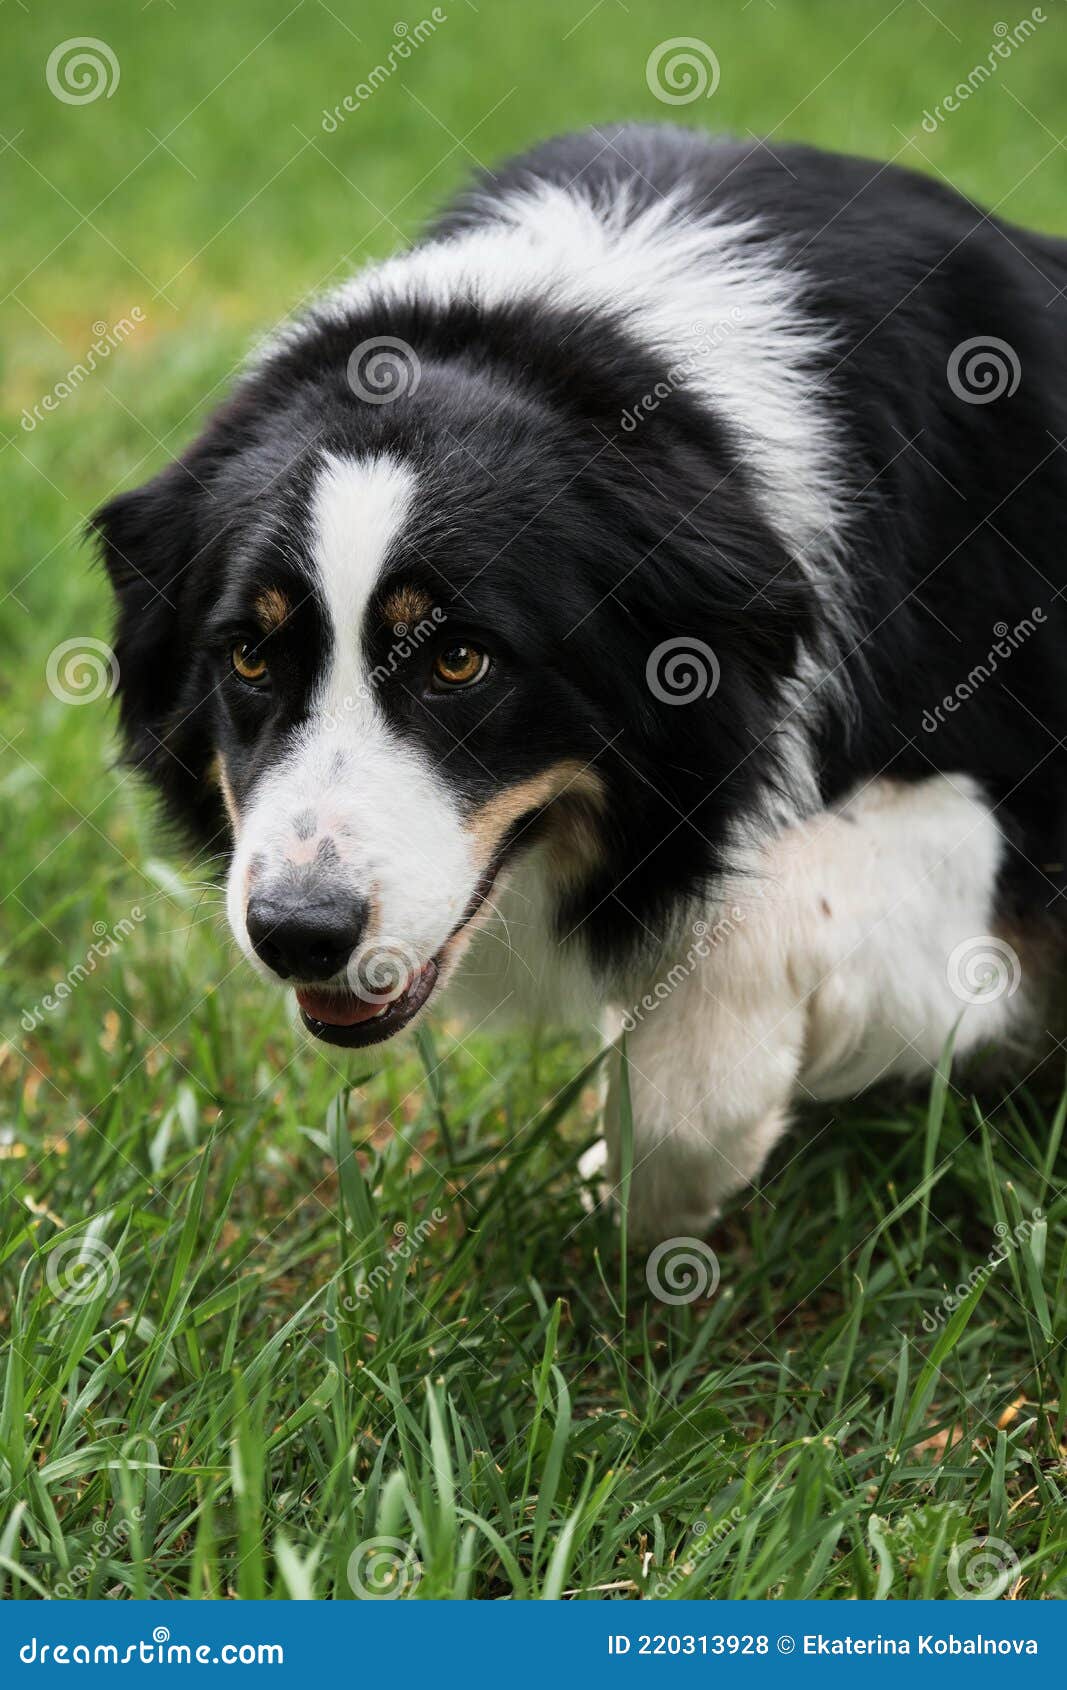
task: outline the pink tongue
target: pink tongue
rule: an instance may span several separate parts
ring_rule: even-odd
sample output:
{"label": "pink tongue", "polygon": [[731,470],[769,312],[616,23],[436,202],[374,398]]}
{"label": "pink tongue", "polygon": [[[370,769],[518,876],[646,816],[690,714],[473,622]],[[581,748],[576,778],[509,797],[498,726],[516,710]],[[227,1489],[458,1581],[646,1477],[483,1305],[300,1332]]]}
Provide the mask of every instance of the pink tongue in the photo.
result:
{"label": "pink tongue", "polygon": [[298,989],[295,994],[300,1008],[310,1017],[327,1025],[338,1026],[352,1026],[373,1018],[383,1007],[383,1003],[368,1002],[351,994],[340,995],[306,989]]}

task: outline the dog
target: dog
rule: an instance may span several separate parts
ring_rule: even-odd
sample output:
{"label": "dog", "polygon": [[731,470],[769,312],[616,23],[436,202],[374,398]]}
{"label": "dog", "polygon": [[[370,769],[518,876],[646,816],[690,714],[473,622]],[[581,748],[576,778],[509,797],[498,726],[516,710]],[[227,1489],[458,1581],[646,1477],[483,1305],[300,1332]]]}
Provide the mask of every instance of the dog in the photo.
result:
{"label": "dog", "polygon": [[631,1228],[648,1237],[700,1234],[730,1196],[755,1182],[799,1101],[850,1098],[883,1077],[923,1078],[952,1042],[957,1059],[1038,1036],[1062,952],[1067,817],[1067,243],[1006,224],[938,182],[899,168],[794,145],[769,149],[672,127],[618,126],[552,140],[473,182],[408,251],[362,272],[274,335],[184,456],[92,519],[119,608],[115,641],[127,751],[195,842],[228,852],[227,913],[238,946],[265,981],[292,988],[305,1028],[325,1043],[357,1049],[394,1037],[446,996],[478,1025],[503,1014],[624,1032],[606,1103],[608,1179],[619,1182],[621,1121],[632,1122]]}

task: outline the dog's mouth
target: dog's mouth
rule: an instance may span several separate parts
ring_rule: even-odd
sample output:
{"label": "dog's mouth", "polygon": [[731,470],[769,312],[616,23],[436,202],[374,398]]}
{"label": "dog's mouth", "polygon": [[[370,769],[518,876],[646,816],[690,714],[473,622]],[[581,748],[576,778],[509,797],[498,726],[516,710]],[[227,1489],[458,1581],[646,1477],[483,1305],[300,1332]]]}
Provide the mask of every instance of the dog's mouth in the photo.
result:
{"label": "dog's mouth", "polygon": [[400,990],[383,1003],[380,996],[369,1000],[351,991],[312,987],[297,988],[295,993],[303,1022],[308,1031],[324,1042],[351,1048],[360,1048],[385,1041],[403,1029],[426,1003],[434,990],[439,976],[438,958],[434,958],[409,977]]}
{"label": "dog's mouth", "polygon": [[450,952],[454,952],[460,938],[482,908],[495,883],[503,863],[504,853],[500,852],[480,878],[465,913],[432,959],[415,971],[383,1000],[381,992],[365,997],[347,987],[296,987],[295,994],[304,1027],[321,1041],[346,1048],[365,1048],[385,1041],[402,1031],[428,1002],[439,981]]}

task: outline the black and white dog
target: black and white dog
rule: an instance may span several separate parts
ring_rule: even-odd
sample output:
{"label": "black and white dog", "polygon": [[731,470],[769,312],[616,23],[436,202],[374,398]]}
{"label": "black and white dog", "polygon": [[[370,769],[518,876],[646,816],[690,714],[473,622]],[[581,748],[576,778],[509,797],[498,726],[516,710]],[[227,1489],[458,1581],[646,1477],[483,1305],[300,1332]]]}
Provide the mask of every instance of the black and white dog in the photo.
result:
{"label": "black and white dog", "polygon": [[957,1055],[1040,1029],[1057,961],[1067,845],[1067,244],[1005,224],[927,178],[797,146],[768,150],[669,128],[622,127],[554,140],[472,185],[413,249],[358,276],[277,336],[182,458],[94,519],[119,604],[117,647],[128,748],[195,837],[232,840],[227,909],[238,944],[265,979],[293,986],[307,1028],[333,1045],[366,1046],[404,1029],[454,981],[476,1020],[505,1004],[537,1019],[624,1018],[635,1123],[633,1224],[651,1235],[701,1230],[724,1197],[756,1178],[796,1099],[848,1097],[883,1076],[925,1076],[954,1030]]}

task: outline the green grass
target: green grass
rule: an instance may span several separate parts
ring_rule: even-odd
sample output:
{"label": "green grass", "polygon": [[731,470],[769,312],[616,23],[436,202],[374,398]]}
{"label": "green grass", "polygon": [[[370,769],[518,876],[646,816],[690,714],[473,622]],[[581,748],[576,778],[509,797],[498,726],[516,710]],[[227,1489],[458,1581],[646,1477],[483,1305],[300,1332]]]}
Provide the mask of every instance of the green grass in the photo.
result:
{"label": "green grass", "polygon": [[[650,1295],[640,1251],[621,1256],[616,1227],[581,1208],[575,1160],[597,1132],[596,1040],[467,1039],[446,1023],[377,1064],[304,1049],[226,944],[217,890],[169,852],[143,796],[114,762],[108,709],[59,703],[46,684],[47,655],[65,638],[108,635],[107,595],[76,538],[87,511],[187,441],[250,340],[293,302],[402,239],[468,168],[552,130],[617,116],[665,117],[911,159],[1017,220],[1067,230],[1059,136],[1067,49],[1057,16],[932,137],[921,116],[990,51],[1001,2],[886,3],[604,4],[580,26],[581,3],[448,5],[449,21],[332,137],[317,121],[389,50],[396,7],[273,3],[79,7],[65,2],[29,15],[6,8],[5,191],[4,505],[7,518],[0,701],[3,868],[0,943],[0,1325],[5,1365],[0,1421],[0,1584],[5,1595],[353,1595],[353,1579],[413,1596],[950,1596],[975,1583],[997,1595],[1064,1596],[1067,1278],[1062,1107],[1022,1071],[982,1100],[933,1079],[931,1105],[882,1095],[803,1120],[760,1187],[714,1235],[722,1277],[715,1295],[672,1307]],[[644,85],[648,51],[671,34],[704,36],[722,64],[715,100],[666,111]],[[68,107],[47,93],[43,66],[54,44],[88,32],[109,42],[122,67],[114,97]],[[137,308],[143,326],[31,432],[19,420],[88,349],[95,330]],[[36,1010],[73,969],[80,972],[56,1010]],[[1013,1240],[1000,1266],[988,1268],[1000,1226]],[[119,939],[90,969],[91,945]]]}

